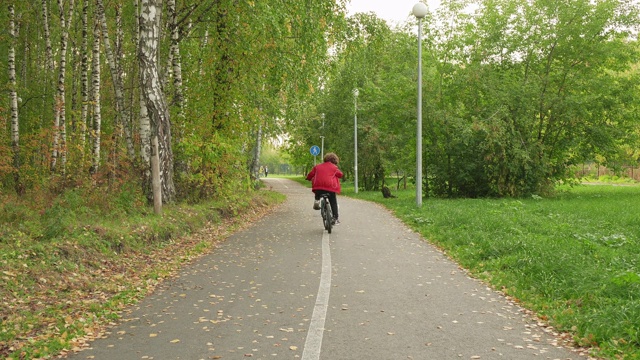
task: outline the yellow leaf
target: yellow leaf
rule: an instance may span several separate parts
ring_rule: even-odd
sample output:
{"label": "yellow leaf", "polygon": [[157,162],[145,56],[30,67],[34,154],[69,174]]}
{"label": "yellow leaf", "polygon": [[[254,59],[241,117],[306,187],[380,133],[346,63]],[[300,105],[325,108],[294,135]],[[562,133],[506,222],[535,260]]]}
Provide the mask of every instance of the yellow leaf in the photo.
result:
{"label": "yellow leaf", "polygon": [[171,340],[170,343],[178,343],[181,341],[178,339],[173,339],[175,340]]}
{"label": "yellow leaf", "polygon": [[152,333],[148,336],[150,337],[154,338],[152,337],[156,337],[159,335],[155,333]]}
{"label": "yellow leaf", "polygon": [[293,350],[294,351],[298,349],[297,346],[290,346],[290,350]]}

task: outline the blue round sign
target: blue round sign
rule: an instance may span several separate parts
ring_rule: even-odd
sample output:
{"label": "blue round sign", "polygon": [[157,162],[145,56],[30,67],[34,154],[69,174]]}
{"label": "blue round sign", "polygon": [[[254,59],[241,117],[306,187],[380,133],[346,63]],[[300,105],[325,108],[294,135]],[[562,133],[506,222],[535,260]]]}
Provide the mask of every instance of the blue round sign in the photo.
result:
{"label": "blue round sign", "polygon": [[316,145],[315,145],[311,147],[310,150],[311,155],[316,156],[320,154],[320,148]]}

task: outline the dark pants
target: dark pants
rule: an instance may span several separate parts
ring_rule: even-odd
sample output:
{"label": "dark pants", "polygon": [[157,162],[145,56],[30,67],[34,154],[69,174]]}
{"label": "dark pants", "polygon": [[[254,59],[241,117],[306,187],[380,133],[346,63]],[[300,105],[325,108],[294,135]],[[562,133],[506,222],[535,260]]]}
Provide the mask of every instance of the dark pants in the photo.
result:
{"label": "dark pants", "polygon": [[313,193],[315,193],[315,200],[319,200],[321,199],[323,194],[327,194],[330,196],[328,196],[332,211],[334,219],[338,219],[338,210],[337,197],[335,192],[333,192],[322,190],[317,190]]}

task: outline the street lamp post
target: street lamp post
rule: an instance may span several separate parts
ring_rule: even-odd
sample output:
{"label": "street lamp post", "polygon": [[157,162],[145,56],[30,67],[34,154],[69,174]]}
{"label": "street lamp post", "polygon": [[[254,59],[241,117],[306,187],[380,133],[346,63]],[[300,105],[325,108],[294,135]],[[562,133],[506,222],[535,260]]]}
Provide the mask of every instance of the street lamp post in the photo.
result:
{"label": "street lamp post", "polygon": [[323,113],[321,114],[322,122],[322,133],[323,135],[321,137],[321,156],[323,162],[324,160],[324,134],[325,118],[325,114]]}
{"label": "street lamp post", "polygon": [[421,208],[422,204],[422,48],[421,42],[422,32],[422,27],[421,20],[427,15],[428,11],[427,6],[423,3],[417,3],[413,6],[412,13],[418,20],[418,82],[417,89],[418,93],[417,108],[417,133],[416,156],[416,205]]}
{"label": "street lamp post", "polygon": [[355,193],[358,194],[358,160],[357,125],[357,102],[359,91],[357,88],[353,90],[354,98],[354,169],[355,173],[354,182]]}

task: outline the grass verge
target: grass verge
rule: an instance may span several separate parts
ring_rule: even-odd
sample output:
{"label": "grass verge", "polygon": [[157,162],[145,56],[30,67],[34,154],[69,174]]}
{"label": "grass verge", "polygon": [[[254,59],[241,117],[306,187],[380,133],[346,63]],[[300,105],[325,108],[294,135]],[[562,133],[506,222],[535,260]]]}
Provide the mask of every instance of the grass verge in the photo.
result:
{"label": "grass verge", "polygon": [[0,199],[0,359],[27,359],[46,358],[80,349],[104,333],[105,326],[117,320],[120,311],[153,291],[158,284],[194,258],[208,251],[234,231],[254,221],[283,200],[283,195],[266,191],[237,193],[234,198],[194,205],[165,205],[162,216],[153,216],[141,195],[124,188],[106,198],[103,192],[71,190],[52,200],[20,199],[4,195]]}

